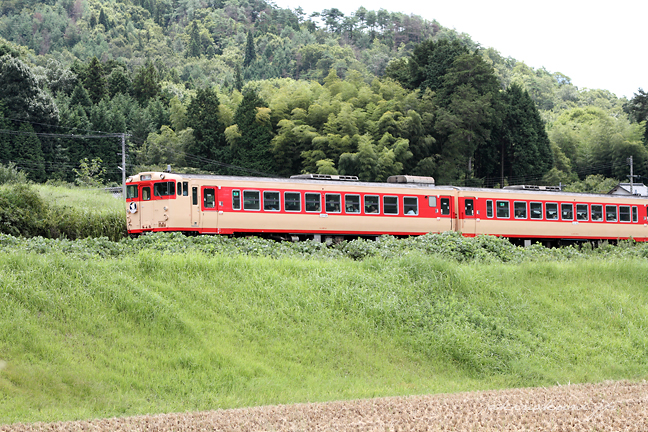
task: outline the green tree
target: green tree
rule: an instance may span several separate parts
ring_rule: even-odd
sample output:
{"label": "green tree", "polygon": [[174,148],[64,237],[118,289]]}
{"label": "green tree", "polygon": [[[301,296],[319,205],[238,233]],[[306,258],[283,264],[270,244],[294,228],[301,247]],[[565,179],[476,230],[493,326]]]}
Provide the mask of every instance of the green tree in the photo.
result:
{"label": "green tree", "polygon": [[225,140],[224,132],[225,128],[218,115],[220,104],[217,94],[210,88],[197,90],[196,96],[192,99],[187,108],[187,126],[193,130],[194,140],[186,147],[187,163],[192,166],[226,174],[231,173],[212,161],[230,163],[231,159],[230,149]]}
{"label": "green tree", "polygon": [[38,182],[43,182],[46,180],[45,163],[45,159],[42,149],[41,142],[30,124],[23,122],[18,130],[23,134],[14,136],[13,143],[13,148],[11,152],[16,163],[27,172],[27,177],[31,180]]}
{"label": "green tree", "polygon": [[133,80],[133,93],[135,97],[141,105],[146,105],[150,99],[153,99],[159,95],[161,88],[159,74],[152,61],[147,60],[146,64],[138,69]]}
{"label": "green tree", "polygon": [[270,145],[273,135],[272,127],[270,121],[269,110],[266,103],[259,96],[255,89],[248,87],[243,91],[243,98],[236,111],[233,121],[238,127],[240,138],[235,140],[235,145],[231,146],[232,152],[232,164],[252,169],[256,171],[272,174],[276,173]]}
{"label": "green tree", "polygon": [[[624,106],[624,110],[629,114],[631,120],[637,123],[641,123],[644,122],[644,125],[648,124],[648,94],[641,88],[639,88],[637,93],[635,93],[633,98]],[[645,127],[644,138],[644,143],[648,146],[648,127]]]}
{"label": "green tree", "polygon": [[255,49],[254,38],[251,30],[249,30],[247,34],[246,46],[245,47],[245,54],[243,64],[244,67],[249,67],[256,58],[256,53]]}
{"label": "green tree", "polygon": [[192,57],[200,57],[202,49],[199,30],[197,21],[193,20],[189,34],[190,38],[185,54],[185,57],[189,58]]}
{"label": "green tree", "polygon": [[95,105],[97,103],[107,95],[107,85],[101,62],[95,57],[93,57],[88,65],[86,77],[84,81],[84,86],[87,90],[90,98]]}

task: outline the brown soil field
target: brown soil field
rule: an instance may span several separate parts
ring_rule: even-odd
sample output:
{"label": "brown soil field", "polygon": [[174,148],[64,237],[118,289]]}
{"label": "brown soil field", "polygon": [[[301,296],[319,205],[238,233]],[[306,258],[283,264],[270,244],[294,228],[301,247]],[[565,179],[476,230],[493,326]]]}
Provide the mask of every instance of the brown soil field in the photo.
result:
{"label": "brown soil field", "polygon": [[0,425],[1,432],[54,431],[295,431],[547,431],[648,431],[648,381],[638,382],[608,382],[597,384],[565,385],[546,388],[531,388],[422,396],[380,398],[363,400],[270,406],[189,413],[167,414],[68,422]]}

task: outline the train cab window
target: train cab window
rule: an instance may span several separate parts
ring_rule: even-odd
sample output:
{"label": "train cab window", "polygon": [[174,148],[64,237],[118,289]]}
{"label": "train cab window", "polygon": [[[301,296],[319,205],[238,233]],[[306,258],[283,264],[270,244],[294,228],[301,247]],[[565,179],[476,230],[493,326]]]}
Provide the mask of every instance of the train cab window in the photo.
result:
{"label": "train cab window", "polygon": [[435,196],[429,196],[428,201],[428,202],[429,207],[433,207],[431,208],[437,207],[437,197]]}
{"label": "train cab window", "polygon": [[606,222],[616,222],[617,220],[617,207],[614,205],[606,205],[605,208],[605,216]]}
{"label": "train cab window", "polygon": [[450,215],[450,199],[448,198],[441,198],[440,202],[441,212],[442,215]]}
{"label": "train cab window", "polygon": [[364,195],[364,210],[366,214],[376,214],[380,213],[380,209],[379,196],[375,195]]}
{"label": "train cab window", "polygon": [[491,200],[487,200],[486,205],[486,211],[488,219],[493,217],[493,201]]}
{"label": "train cab window", "polygon": [[128,185],[126,189],[127,189],[127,198],[130,199],[138,198],[138,189],[137,185]]}
{"label": "train cab window", "polygon": [[531,202],[530,205],[530,218],[533,219],[542,219],[543,217],[543,204],[540,202]]}
{"label": "train cab window", "polygon": [[263,203],[265,211],[280,211],[280,193],[272,191],[263,191]]}
{"label": "train cab window", "polygon": [[321,195],[318,193],[305,193],[305,206],[307,212],[320,212],[321,206]]}
{"label": "train cab window", "polygon": [[194,205],[198,205],[198,188],[196,187],[192,187],[192,204]]}
{"label": "train cab window", "polygon": [[509,202],[507,201],[496,201],[496,209],[497,207],[496,214],[497,218],[509,218],[510,216]]}
{"label": "train cab window", "polygon": [[360,196],[358,195],[345,195],[345,212],[353,214],[354,213],[360,213]]}
{"label": "train cab window", "polygon": [[147,201],[151,199],[151,194],[150,187],[147,186],[142,188],[142,200]]}
{"label": "train cab window", "polygon": [[204,208],[215,208],[215,189],[211,188],[205,188],[203,192],[203,202]]}
{"label": "train cab window", "polygon": [[182,196],[188,196],[188,182],[183,182],[182,185]]}
{"label": "train cab window", "polygon": [[260,210],[260,191],[253,191],[249,190],[249,191],[243,190],[243,206],[244,210],[251,210],[253,211]]}
{"label": "train cab window", "polygon": [[325,207],[326,213],[341,213],[341,194],[325,194]]}
{"label": "train cab window", "polygon": [[514,202],[514,217],[517,219],[526,219],[527,217],[527,203],[525,202]]}
{"label": "train cab window", "polygon": [[558,204],[556,203],[546,203],[545,205],[545,209],[546,219],[549,220],[557,220],[558,218]]}
{"label": "train cab window", "polygon": [[634,223],[638,222],[638,210],[637,206],[632,206],[632,222]]}
{"label": "train cab window", "polygon": [[601,205],[591,205],[591,220],[594,221],[602,221],[603,219],[603,206]]}
{"label": "train cab window", "polygon": [[403,210],[405,215],[418,215],[418,198],[416,197],[404,197],[403,200]]}
{"label": "train cab window", "polygon": [[464,204],[464,211],[466,216],[473,216],[474,214],[474,200],[472,199],[465,199]]}
{"label": "train cab window", "polygon": [[284,192],[284,207],[286,211],[293,212],[301,212],[301,194],[298,192]]}
{"label": "train cab window", "polygon": [[576,204],[576,217],[578,221],[587,221],[588,219],[588,208],[587,204]]}
{"label": "train cab window", "polygon": [[631,220],[630,206],[619,206],[619,221],[622,222],[630,222]]}
{"label": "train cab window", "polygon": [[232,190],[232,209],[235,210],[240,210],[241,208],[241,197],[240,190]]}
{"label": "train cab window", "polygon": [[181,182],[177,182],[177,195],[180,196],[182,195],[182,184]]}
{"label": "train cab window", "polygon": [[155,183],[154,186],[154,196],[166,196],[175,195],[175,182],[161,182],[159,183]]}
{"label": "train cab window", "polygon": [[573,204],[569,203],[561,203],[561,219],[564,220],[573,220]]}
{"label": "train cab window", "polygon": [[398,214],[398,197],[394,196],[383,196],[383,210],[384,214]]}

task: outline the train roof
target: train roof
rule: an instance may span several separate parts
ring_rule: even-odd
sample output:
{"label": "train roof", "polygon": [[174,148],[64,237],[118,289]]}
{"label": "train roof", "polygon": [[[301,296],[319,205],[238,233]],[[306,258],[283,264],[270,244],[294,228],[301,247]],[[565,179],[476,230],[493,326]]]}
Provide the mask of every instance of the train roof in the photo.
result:
{"label": "train roof", "polygon": [[506,195],[510,194],[515,195],[536,195],[545,197],[549,195],[559,197],[572,196],[616,198],[646,200],[646,197],[634,195],[618,195],[560,191],[543,189],[545,190],[514,188],[495,189],[491,188],[479,188],[448,185],[438,185],[429,183],[407,182],[375,182],[349,181],[346,177],[344,181],[332,179],[310,178],[283,178],[217,175],[201,174],[190,174],[167,172],[140,172],[129,177],[127,182],[139,181],[135,177],[146,175],[151,175],[151,180],[172,179],[176,180],[183,179],[188,179],[256,182],[304,184],[313,185],[330,185],[334,184],[344,187],[357,186],[379,188],[393,188],[422,189],[443,191],[454,190],[465,192],[483,193],[488,192]]}

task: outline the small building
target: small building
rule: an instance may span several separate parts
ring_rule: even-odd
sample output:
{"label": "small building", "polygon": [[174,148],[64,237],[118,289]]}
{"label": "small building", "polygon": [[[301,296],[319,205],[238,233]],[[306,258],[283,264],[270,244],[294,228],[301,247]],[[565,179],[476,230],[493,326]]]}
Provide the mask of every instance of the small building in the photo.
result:
{"label": "small building", "polygon": [[631,183],[620,183],[612,189],[608,194],[619,195],[634,195],[648,197],[648,187],[642,183],[633,183],[631,188]]}

